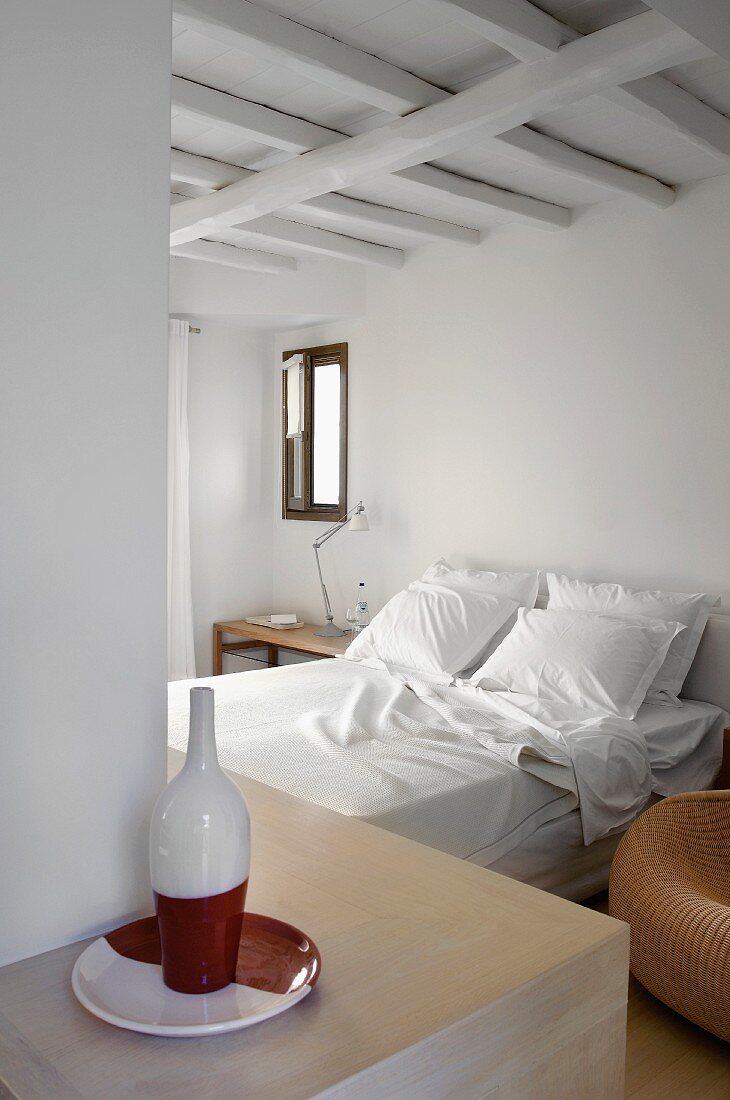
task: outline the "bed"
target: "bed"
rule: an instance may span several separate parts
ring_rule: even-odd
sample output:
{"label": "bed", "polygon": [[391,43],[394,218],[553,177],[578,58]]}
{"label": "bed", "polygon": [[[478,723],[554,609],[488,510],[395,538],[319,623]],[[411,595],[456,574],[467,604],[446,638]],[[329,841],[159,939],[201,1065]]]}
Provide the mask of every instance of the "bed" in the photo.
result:
{"label": "bed", "polygon": [[730,698],[726,672],[730,665],[730,617],[712,615],[684,689],[697,700],[676,708],[644,703],[635,721],[609,716],[581,717],[559,706],[508,693],[481,691],[459,680],[456,685],[431,683],[345,660],[322,661],[169,684],[169,744],[184,751],[187,742],[188,698],[191,683],[215,687],[218,753],[222,766],[313,802],[372,823],[462,858],[577,901],[605,887],[613,850],[629,823],[654,799],[677,791],[710,787],[721,765]]}

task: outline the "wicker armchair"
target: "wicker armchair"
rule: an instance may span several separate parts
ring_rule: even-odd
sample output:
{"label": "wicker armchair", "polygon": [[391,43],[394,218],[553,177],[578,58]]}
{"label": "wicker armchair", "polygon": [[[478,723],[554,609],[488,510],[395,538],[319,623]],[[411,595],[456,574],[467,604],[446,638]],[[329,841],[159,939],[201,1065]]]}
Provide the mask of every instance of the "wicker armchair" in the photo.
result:
{"label": "wicker armchair", "polygon": [[730,790],[695,792],[667,798],[644,812],[627,831],[615,854],[610,875],[609,913],[631,925],[631,972],[654,995],[671,1008],[726,1041],[730,1041]]}

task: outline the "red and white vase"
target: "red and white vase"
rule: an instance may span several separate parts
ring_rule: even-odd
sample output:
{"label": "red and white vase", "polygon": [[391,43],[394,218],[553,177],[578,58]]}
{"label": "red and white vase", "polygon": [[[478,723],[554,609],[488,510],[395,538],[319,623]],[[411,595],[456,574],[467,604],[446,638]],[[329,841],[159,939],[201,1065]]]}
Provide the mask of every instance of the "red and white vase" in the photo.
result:
{"label": "red and white vase", "polygon": [[150,868],[161,943],[163,980],[168,987],[182,993],[198,994],[212,992],[234,982],[250,863],[250,823],[245,799],[236,785],[224,774],[218,762],[215,739],[213,688],[195,687],[190,690],[190,730],[185,766],[163,791],[155,804],[150,829]]}

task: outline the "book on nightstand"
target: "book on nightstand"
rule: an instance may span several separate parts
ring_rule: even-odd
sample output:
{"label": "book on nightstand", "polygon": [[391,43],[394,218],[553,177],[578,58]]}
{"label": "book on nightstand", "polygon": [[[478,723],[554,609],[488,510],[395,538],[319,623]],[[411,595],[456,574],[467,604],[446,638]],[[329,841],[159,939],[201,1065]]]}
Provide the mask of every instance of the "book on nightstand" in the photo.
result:
{"label": "book on nightstand", "polygon": [[305,624],[297,618],[296,614],[275,614],[260,616],[255,616],[247,617],[244,621],[250,624],[270,627],[274,629],[284,630],[297,629],[302,627]]}

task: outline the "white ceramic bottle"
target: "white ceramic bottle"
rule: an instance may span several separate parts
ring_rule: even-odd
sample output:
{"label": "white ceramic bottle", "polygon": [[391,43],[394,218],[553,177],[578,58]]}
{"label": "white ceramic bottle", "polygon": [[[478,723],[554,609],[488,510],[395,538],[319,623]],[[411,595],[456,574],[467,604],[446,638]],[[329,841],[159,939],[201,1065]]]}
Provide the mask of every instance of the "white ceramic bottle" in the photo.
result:
{"label": "white ceramic bottle", "polygon": [[150,866],[162,951],[163,980],[171,988],[183,993],[209,993],[234,981],[250,862],[250,829],[248,809],[243,794],[219,766],[215,742],[213,689],[195,686],[190,692],[190,729],[186,762],[180,773],[165,788],[155,804],[150,827]]}

